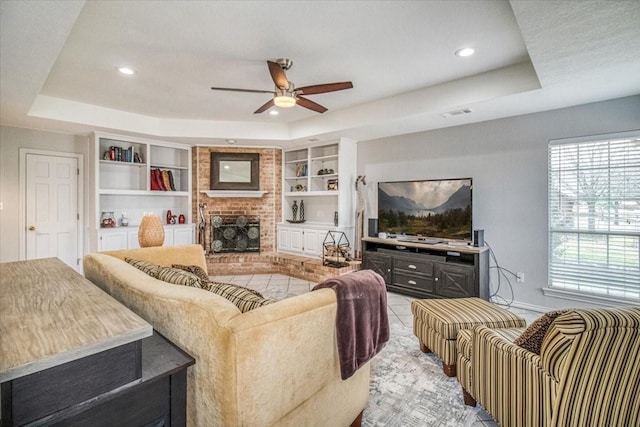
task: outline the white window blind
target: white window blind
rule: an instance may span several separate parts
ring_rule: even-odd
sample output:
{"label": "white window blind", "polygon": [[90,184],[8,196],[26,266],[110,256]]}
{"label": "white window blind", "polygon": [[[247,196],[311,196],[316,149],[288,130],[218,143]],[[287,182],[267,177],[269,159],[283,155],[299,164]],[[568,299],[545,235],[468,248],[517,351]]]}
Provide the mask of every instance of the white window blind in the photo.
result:
{"label": "white window blind", "polygon": [[629,136],[606,139],[598,137],[591,140],[575,142],[559,141],[549,143],[549,178],[548,199],[549,219],[549,285],[551,289],[559,289],[636,302],[640,301],[640,133],[636,132]]}

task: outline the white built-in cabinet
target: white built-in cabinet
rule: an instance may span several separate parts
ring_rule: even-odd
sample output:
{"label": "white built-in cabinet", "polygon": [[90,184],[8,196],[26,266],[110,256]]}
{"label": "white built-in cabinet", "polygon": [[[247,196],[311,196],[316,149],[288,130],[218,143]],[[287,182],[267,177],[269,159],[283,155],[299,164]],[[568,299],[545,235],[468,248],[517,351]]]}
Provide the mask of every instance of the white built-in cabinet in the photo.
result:
{"label": "white built-in cabinet", "polygon": [[[194,229],[191,216],[191,173],[191,149],[188,145],[96,132],[91,135],[90,140],[89,171],[89,251],[112,250],[138,247],[137,230],[143,215],[148,213],[158,215],[165,222],[168,209],[176,216],[185,215],[185,224],[165,225],[165,245],[184,244],[194,243]],[[153,169],[170,171],[175,191],[152,190],[151,175]],[[101,217],[103,212],[113,212],[117,226],[113,228],[101,228]],[[123,214],[128,217],[128,226],[122,226]]]}
{"label": "white built-in cabinet", "polygon": [[[354,141],[342,138],[330,143],[316,144],[283,151],[283,195],[282,220],[278,225],[278,251],[314,257],[322,256],[323,241],[328,231],[344,231],[353,249],[355,247],[354,236],[355,213],[356,145]],[[304,203],[304,223],[292,223],[294,200],[298,208],[296,220],[300,220],[300,203]]]}
{"label": "white built-in cabinet", "polygon": [[[100,229],[98,233],[98,246],[97,250],[101,251],[139,248],[138,235],[138,226],[132,227],[121,227]],[[194,224],[178,224],[174,225],[164,225],[165,237],[163,246],[182,245],[193,243],[194,228]]]}

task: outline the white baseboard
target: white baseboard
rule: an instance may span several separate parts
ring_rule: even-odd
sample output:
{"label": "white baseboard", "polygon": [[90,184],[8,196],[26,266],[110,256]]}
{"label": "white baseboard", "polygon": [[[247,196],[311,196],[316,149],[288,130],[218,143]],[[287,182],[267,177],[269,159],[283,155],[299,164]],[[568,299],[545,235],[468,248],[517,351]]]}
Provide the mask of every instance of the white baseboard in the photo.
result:
{"label": "white baseboard", "polygon": [[[513,301],[509,306],[513,308],[518,308],[530,311],[541,313],[545,313],[554,309],[552,308],[535,305],[517,301]],[[502,302],[498,300],[492,299],[491,301],[498,304]]]}

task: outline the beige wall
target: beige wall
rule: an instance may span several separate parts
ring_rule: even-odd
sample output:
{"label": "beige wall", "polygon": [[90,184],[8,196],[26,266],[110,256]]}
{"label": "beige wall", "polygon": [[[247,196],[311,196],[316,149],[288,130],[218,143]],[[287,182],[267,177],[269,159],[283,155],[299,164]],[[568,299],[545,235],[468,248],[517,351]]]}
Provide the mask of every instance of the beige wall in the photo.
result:
{"label": "beige wall", "polygon": [[19,250],[19,241],[20,205],[22,197],[20,193],[20,159],[19,152],[20,148],[82,154],[84,155],[85,168],[85,183],[87,178],[86,169],[88,142],[88,138],[64,134],[4,126],[0,126],[0,201],[4,207],[0,214],[0,262],[18,261],[21,257]]}

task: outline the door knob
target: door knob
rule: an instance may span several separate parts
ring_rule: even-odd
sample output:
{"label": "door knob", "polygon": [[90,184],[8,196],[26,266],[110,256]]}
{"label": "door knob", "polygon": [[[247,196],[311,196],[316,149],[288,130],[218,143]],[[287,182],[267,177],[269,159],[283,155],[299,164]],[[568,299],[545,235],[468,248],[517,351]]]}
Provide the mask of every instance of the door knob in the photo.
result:
{"label": "door knob", "polygon": [[29,226],[28,230],[31,231],[33,231],[37,228],[34,226]]}

